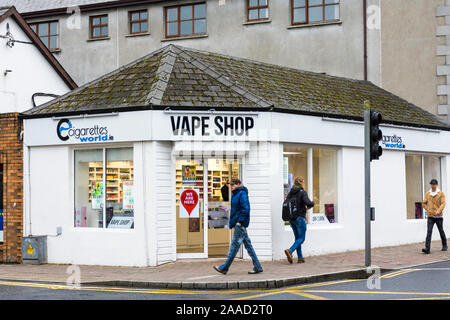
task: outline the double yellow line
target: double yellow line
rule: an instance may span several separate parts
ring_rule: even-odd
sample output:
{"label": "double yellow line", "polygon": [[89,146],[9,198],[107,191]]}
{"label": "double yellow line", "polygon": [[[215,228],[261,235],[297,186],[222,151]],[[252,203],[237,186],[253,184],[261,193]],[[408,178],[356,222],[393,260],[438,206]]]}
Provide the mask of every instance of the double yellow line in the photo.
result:
{"label": "double yellow line", "polygon": [[380,277],[380,279],[387,279],[391,278],[405,274],[416,271],[419,271],[415,269],[404,269],[395,272],[389,273]]}

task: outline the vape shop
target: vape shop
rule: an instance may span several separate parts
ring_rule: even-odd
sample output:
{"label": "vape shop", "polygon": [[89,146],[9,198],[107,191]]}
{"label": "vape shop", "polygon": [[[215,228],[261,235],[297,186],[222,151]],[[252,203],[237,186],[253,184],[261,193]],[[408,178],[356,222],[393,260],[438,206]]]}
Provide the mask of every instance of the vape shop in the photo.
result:
{"label": "vape shop", "polygon": [[[427,112],[367,82],[310,73],[172,46],[168,46],[129,66],[21,115],[24,126],[24,235],[47,235],[48,263],[129,266],[154,266],[183,259],[223,257],[227,254],[233,230],[229,229],[231,190],[228,182],[237,176],[248,189],[251,211],[248,232],[257,255],[262,262],[285,259],[284,251],[295,240],[291,228],[281,218],[282,203],[297,177],[303,177],[305,189],[315,204],[307,213],[307,234],[302,253],[308,256],[364,249],[364,156],[362,110],[364,99],[370,99],[375,110],[383,114],[383,156],[372,164],[372,205],[377,213],[372,225],[372,247],[422,242],[426,228],[426,213],[421,206],[430,178],[438,179],[440,188],[448,194],[450,179],[450,127]],[[449,228],[450,219],[445,219],[444,228]],[[245,251],[239,256],[249,259]]]}

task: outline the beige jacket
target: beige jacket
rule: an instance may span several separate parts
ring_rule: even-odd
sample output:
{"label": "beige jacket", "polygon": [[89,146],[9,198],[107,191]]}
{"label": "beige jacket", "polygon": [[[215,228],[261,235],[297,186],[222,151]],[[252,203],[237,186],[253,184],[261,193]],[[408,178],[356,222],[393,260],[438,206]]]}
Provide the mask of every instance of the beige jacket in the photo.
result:
{"label": "beige jacket", "polygon": [[423,202],[423,207],[428,213],[428,217],[442,217],[446,202],[445,201],[445,196],[444,192],[440,191],[434,196],[431,195],[429,190],[425,196],[425,198]]}

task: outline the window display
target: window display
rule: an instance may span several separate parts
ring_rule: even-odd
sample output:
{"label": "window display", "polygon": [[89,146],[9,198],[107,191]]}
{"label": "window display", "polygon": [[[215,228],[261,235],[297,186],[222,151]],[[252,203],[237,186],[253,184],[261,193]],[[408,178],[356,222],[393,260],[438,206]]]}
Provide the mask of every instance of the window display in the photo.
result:
{"label": "window display", "polygon": [[[121,228],[134,229],[134,188],[133,165],[133,148],[118,148],[114,149],[75,150],[75,227],[116,228]],[[106,163],[102,160],[106,158]],[[102,223],[106,220],[106,224]]]}
{"label": "window display", "polygon": [[440,184],[441,182],[441,158],[438,156],[426,156],[411,154],[407,154],[405,157],[406,181],[406,195],[407,215],[407,219],[419,219],[426,218],[426,213],[423,209],[422,204],[425,194],[430,188],[429,182],[433,179],[437,179]]}
{"label": "window display", "polygon": [[[311,214],[319,215],[325,215],[327,223],[335,223],[337,219],[337,150],[333,148],[310,148],[287,144],[284,146],[283,159],[283,168],[284,194],[285,198],[293,186],[294,179],[297,177],[303,177],[304,181],[304,188],[308,193],[315,204],[313,209],[307,211],[307,222],[321,221],[321,219],[312,219]],[[312,185],[312,190],[310,190],[310,185]]]}

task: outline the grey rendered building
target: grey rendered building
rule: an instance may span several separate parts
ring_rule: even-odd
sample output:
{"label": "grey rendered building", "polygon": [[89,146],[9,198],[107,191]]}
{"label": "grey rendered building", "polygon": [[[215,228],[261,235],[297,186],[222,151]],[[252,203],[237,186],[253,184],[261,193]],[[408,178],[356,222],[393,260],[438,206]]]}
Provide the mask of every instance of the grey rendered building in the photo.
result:
{"label": "grey rendered building", "polygon": [[181,0],[164,0],[70,0],[48,1],[0,0],[0,5],[15,5],[53,52],[59,61],[80,85],[116,69],[169,43],[310,71],[369,81],[445,119],[447,114],[450,69],[447,65],[447,55],[450,51],[447,46],[446,36],[450,31],[446,25],[450,11],[446,5],[448,0]]}

